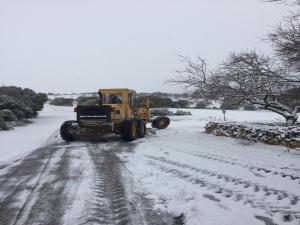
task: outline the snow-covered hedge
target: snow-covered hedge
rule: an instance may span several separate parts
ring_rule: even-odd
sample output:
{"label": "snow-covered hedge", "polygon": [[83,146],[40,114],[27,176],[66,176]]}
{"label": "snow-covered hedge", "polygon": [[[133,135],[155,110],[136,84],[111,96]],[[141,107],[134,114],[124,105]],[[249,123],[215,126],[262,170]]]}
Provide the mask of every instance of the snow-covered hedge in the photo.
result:
{"label": "snow-covered hedge", "polygon": [[174,115],[172,114],[174,113],[166,108],[155,108],[150,110],[152,116],[163,116]]}
{"label": "snow-covered hedge", "polygon": [[175,112],[171,111],[166,108],[154,108],[156,109],[151,109],[151,115],[154,116],[173,116],[171,115],[179,116],[192,115],[192,113],[190,111],[178,110]]}
{"label": "snow-covered hedge", "polygon": [[190,111],[178,110],[174,113],[174,115],[181,116],[188,115],[192,115],[192,113]]}
{"label": "snow-covered hedge", "polygon": [[18,126],[27,123],[29,119],[34,117],[38,115],[38,111],[42,110],[45,102],[47,101],[47,95],[42,93],[37,93],[32,90],[27,88],[23,89],[18,87],[12,86],[1,86],[0,89],[0,130],[8,130],[13,128],[14,126]]}
{"label": "snow-covered hedge", "polygon": [[61,98],[55,98],[50,101],[49,102],[50,105],[61,106],[73,106],[73,103],[74,99],[72,98],[65,98],[59,97]]}
{"label": "snow-covered hedge", "polygon": [[218,123],[210,122],[205,126],[206,133],[221,136],[231,137],[262,142],[266,144],[277,145],[282,145],[291,148],[300,148],[300,127],[298,126],[291,127],[275,126],[259,124],[249,124],[227,123]]}

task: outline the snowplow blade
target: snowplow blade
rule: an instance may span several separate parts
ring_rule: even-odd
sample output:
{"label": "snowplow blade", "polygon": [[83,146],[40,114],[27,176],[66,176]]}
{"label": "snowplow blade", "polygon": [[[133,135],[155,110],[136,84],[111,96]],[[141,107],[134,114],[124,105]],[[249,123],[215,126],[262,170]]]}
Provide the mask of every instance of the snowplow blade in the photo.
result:
{"label": "snowplow blade", "polygon": [[170,123],[170,119],[168,117],[162,116],[160,117],[158,117],[153,120],[151,125],[152,125],[153,128],[162,129],[166,129],[168,127]]}

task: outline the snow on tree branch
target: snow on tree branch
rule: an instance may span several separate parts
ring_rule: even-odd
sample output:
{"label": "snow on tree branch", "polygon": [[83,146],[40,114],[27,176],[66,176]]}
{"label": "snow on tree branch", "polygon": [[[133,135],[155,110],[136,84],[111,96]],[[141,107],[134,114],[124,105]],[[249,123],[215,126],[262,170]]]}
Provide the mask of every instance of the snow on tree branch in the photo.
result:
{"label": "snow on tree branch", "polygon": [[[265,97],[282,93],[293,87],[300,86],[300,81],[291,80],[289,72],[286,68],[269,57],[261,53],[258,53],[254,50],[236,53],[232,53],[219,67],[214,70],[209,70],[204,59],[198,57],[196,61],[192,61],[189,57],[180,57],[181,62],[184,63],[184,69],[176,71],[178,76],[166,82],[169,83],[181,85],[186,88],[193,88],[198,95],[203,98],[219,98],[230,99],[232,104],[238,104],[247,102],[264,106],[266,108],[283,116],[288,120],[296,122],[298,113],[294,113],[295,109],[284,105],[276,101],[271,101]],[[264,100],[257,100],[264,98]]]}

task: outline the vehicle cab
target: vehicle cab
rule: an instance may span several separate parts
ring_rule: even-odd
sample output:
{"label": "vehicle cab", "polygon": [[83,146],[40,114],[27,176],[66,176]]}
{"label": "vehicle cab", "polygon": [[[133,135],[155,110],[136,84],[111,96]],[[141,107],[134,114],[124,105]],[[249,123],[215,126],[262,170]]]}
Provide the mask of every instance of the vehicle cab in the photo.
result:
{"label": "vehicle cab", "polygon": [[136,93],[134,90],[126,89],[100,89],[98,93],[100,97],[100,100],[103,105],[107,105],[111,106],[112,110],[112,120],[116,122],[116,123],[121,122],[128,119],[132,119],[135,117],[136,111]]}

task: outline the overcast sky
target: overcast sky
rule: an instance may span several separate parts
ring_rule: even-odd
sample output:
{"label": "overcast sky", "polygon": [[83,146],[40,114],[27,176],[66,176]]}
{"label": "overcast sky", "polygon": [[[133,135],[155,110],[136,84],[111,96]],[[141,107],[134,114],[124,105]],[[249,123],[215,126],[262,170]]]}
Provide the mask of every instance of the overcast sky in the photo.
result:
{"label": "overcast sky", "polygon": [[207,59],[210,66],[214,66],[226,57],[230,51],[255,48],[270,53],[270,46],[260,40],[271,30],[271,26],[277,24],[283,16],[287,14],[287,8],[282,5],[262,2],[258,0],[79,0],[0,0],[0,82],[5,85],[13,85],[32,88],[38,91],[51,92],[62,92],[66,93],[95,91],[99,88],[120,87],[127,87],[146,92],[157,91],[182,92],[182,89],[163,84],[165,80],[175,75],[174,71],[182,67],[176,55],[181,54],[195,57],[199,55]]}

